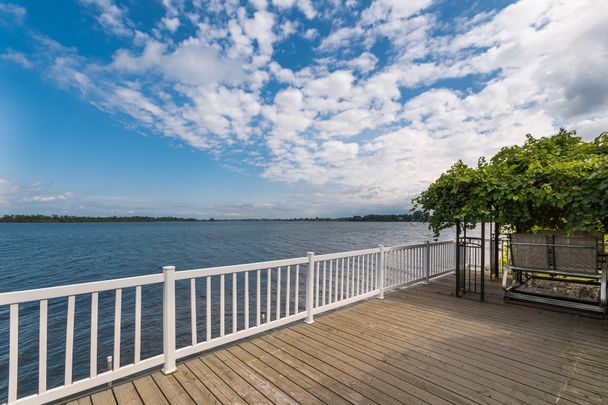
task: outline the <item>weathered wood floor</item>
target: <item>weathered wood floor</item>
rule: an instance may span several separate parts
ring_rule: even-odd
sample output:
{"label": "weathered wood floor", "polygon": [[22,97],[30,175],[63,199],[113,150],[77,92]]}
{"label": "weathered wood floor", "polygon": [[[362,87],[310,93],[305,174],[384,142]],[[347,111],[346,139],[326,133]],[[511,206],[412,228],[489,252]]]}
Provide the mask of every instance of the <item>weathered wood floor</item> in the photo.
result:
{"label": "weathered wood floor", "polygon": [[221,349],[213,351],[179,365],[176,374],[165,376],[158,371],[69,403],[74,404],[119,404],[292,403],[377,403],[381,404],[456,403],[563,404],[608,403],[608,321],[586,318],[504,303],[498,281],[489,282],[486,304],[472,298],[457,298],[452,295],[454,279],[451,274],[429,284],[389,293],[383,301],[374,299],[318,317],[312,325],[301,323]]}

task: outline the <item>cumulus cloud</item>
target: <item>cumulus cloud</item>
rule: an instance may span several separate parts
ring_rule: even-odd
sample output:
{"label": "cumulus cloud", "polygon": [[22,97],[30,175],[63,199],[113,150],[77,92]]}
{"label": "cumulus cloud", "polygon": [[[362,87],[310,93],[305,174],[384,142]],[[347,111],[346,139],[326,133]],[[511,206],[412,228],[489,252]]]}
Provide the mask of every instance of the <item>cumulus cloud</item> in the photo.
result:
{"label": "cumulus cloud", "polygon": [[[165,13],[157,24],[158,33],[137,33],[125,10],[109,0],[81,0],[100,13],[97,19],[113,34],[139,37],[115,51],[111,61],[99,62],[48,41],[37,59],[22,55],[35,66],[46,64],[44,72],[104,110],[127,115],[133,124],[214,154],[233,170],[246,170],[249,164],[261,168],[264,177],[272,180],[313,185],[318,197],[336,204],[402,206],[458,158],[473,164],[479,155],[490,155],[504,145],[523,141],[525,134],[548,135],[561,126],[580,130],[585,137],[592,137],[608,126],[608,83],[603,76],[608,60],[608,3],[600,0],[582,0],[577,2],[522,0],[506,7],[461,15],[450,25],[440,21],[431,0],[402,1],[378,0],[359,8],[356,1],[342,7],[313,8],[311,2],[291,0],[255,1],[250,7],[236,2],[207,2],[186,18],[182,2],[164,1]],[[303,66],[280,64],[291,38],[311,44],[312,61]],[[329,34],[308,24],[308,18],[334,18]],[[17,50],[2,58],[18,62]],[[191,32],[190,36],[171,36],[175,32]],[[202,11],[222,16],[214,19]],[[44,193],[39,196],[58,196],[63,194]]]}
{"label": "cumulus cloud", "polygon": [[113,0],[80,0],[82,4],[92,8],[97,14],[96,20],[104,30],[110,34],[122,37],[129,36],[133,34],[132,26],[133,24],[127,15],[126,9],[115,4]]}
{"label": "cumulus cloud", "polygon": [[312,4],[311,0],[272,0],[273,5],[281,10],[289,9],[295,6],[309,19],[311,19],[315,17],[317,13]]}
{"label": "cumulus cloud", "polygon": [[166,17],[163,17],[162,21],[165,26],[169,31],[174,32],[178,29],[180,25],[180,21],[178,18],[174,17],[170,18]]}

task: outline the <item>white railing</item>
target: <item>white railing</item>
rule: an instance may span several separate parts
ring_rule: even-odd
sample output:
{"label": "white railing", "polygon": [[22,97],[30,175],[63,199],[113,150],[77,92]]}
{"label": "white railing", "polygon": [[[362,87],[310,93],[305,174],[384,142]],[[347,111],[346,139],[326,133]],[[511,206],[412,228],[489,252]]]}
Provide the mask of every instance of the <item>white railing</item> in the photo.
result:
{"label": "white railing", "polygon": [[[454,241],[415,244],[319,255],[309,252],[306,257],[264,262],[180,271],[171,266],[163,267],[163,274],[152,275],[0,294],[0,310],[8,308],[9,341],[8,348],[8,379],[0,387],[5,386],[3,399],[9,403],[30,404],[52,401],[161,365],[165,374],[173,372],[179,359],[298,320],[312,323],[315,315],[358,301],[376,296],[381,299],[387,290],[423,281],[454,270]],[[55,379],[61,366],[48,364],[48,333],[63,328],[63,379],[53,384],[47,383],[47,372],[50,366]],[[142,349],[142,343],[162,338],[162,353]],[[20,372],[20,356],[37,351],[37,360],[28,359],[28,373]],[[113,322],[99,314],[113,303]],[[20,325],[20,309],[26,312],[33,325]],[[102,338],[99,333],[100,321],[111,328]],[[150,317],[142,315],[142,299],[147,299],[145,307],[151,311]],[[82,354],[81,346],[88,348],[88,356],[76,355],[75,348]],[[107,368],[103,368],[103,353],[109,353]],[[142,340],[142,317],[145,321],[146,340]],[[29,391],[18,384],[24,380],[29,384]],[[53,317],[49,318],[49,302],[53,303]],[[74,379],[76,365],[79,370],[80,378]],[[158,318],[162,305],[162,329]],[[104,305],[100,305],[100,294],[104,294]],[[34,384],[37,363],[37,390]],[[23,342],[28,348],[24,351],[19,344]],[[75,347],[75,329],[78,338]]]}

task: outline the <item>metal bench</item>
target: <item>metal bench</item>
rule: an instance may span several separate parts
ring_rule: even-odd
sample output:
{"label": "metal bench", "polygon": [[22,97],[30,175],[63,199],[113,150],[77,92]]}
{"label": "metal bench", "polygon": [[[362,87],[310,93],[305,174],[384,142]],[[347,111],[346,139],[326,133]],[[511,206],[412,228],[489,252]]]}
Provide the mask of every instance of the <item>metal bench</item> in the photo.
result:
{"label": "metal bench", "polygon": [[[534,234],[513,234],[510,238],[510,259],[503,276],[502,286],[505,291],[505,300],[509,299],[528,301],[585,311],[605,313],[606,307],[606,297],[607,273],[604,264],[605,260],[603,235],[588,234],[568,235],[557,233],[536,233]],[[597,301],[595,300],[548,293],[526,289],[529,285],[529,280],[541,278],[555,282],[599,285],[600,289]],[[511,283],[508,282],[509,269],[512,274]]]}

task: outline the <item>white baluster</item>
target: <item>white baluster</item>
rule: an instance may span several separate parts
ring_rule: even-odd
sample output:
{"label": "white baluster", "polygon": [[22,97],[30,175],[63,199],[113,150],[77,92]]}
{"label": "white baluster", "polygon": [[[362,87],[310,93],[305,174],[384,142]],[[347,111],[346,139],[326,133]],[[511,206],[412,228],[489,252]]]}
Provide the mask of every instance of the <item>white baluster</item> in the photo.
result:
{"label": "white baluster", "polygon": [[260,288],[261,282],[261,271],[259,268],[256,272],[256,326],[260,326],[261,322],[260,315],[261,317],[261,290],[260,292],[261,286]]}
{"label": "white baluster", "polygon": [[247,270],[244,274],[244,326],[245,330],[249,329],[249,314],[250,310],[249,305],[249,273]]}
{"label": "white baluster", "polygon": [[47,365],[47,327],[48,305],[48,300],[40,300],[39,327],[39,370],[38,393],[41,394],[47,391],[46,371]]}
{"label": "white baluster", "polygon": [[223,337],[225,334],[225,275],[221,273],[220,278],[220,337]]}
{"label": "white baluster", "polygon": [[10,304],[9,343],[9,365],[8,388],[8,403],[13,402],[17,400],[18,372],[18,357],[19,349],[18,351],[19,319],[19,304]]}
{"label": "white baluster", "polygon": [[[306,292],[305,296],[306,302],[306,308],[307,314],[306,323],[310,324],[314,322],[313,315],[313,299],[314,289],[315,267],[314,252],[307,252],[308,264],[306,284]],[[318,277],[317,279],[317,290],[318,288]]]}
{"label": "white baluster", "polygon": [[210,341],[212,338],[212,329],[211,324],[212,326],[211,303],[211,297],[212,277],[208,276],[205,280],[206,286],[206,341]]}
{"label": "white baluster", "polygon": [[97,352],[98,318],[98,292],[91,293],[91,323],[90,346],[90,377],[92,378],[97,375]]}
{"label": "white baluster", "polygon": [[196,293],[196,278],[191,278],[190,281],[190,295],[191,317],[191,342],[192,346],[196,345],[198,341],[197,336],[197,316]]}
{"label": "white baluster", "polygon": [[163,309],[163,342],[164,364],[162,371],[165,374],[169,374],[176,371],[175,339],[175,277],[175,266],[164,266],[163,269],[164,280]]}
{"label": "white baluster", "polygon": [[136,364],[140,362],[141,358],[141,293],[142,287],[138,285],[135,289],[135,320],[134,343],[134,363]]}
{"label": "white baluster", "polygon": [[232,333],[236,333],[237,331],[238,326],[237,321],[238,321],[237,316],[238,311],[237,302],[237,273],[233,273],[232,276],[232,292],[231,290],[232,298]]}
{"label": "white baluster", "polygon": [[286,275],[286,299],[285,312],[285,316],[290,316],[290,303],[291,299],[290,295],[291,279],[290,281],[291,266],[287,266]]}
{"label": "white baluster", "polygon": [[120,354],[121,332],[121,311],[122,293],[122,289],[116,289],[115,294],[115,302],[114,337],[114,361],[113,370],[115,371],[120,368]]}
{"label": "white baluster", "polygon": [[75,305],[75,296],[69,296],[68,299],[67,320],[66,325],[66,341],[65,364],[65,368],[64,383],[66,386],[72,384],[72,376],[73,354],[74,321]]}

